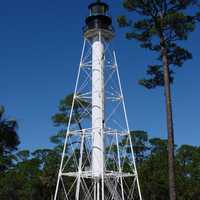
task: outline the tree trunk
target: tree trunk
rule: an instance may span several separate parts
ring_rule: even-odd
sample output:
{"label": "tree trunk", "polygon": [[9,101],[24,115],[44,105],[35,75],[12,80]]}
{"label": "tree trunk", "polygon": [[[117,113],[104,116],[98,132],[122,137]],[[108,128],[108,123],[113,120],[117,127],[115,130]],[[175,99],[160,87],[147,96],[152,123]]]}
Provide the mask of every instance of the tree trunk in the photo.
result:
{"label": "tree trunk", "polygon": [[161,38],[161,45],[162,49],[161,50],[163,63],[164,81],[164,87],[166,106],[166,112],[167,122],[168,142],[168,160],[169,180],[169,184],[170,200],[176,200],[176,193],[175,174],[175,169],[174,142],[174,137],[173,118],[172,107],[171,94],[170,77],[170,73],[169,66],[167,49],[165,47],[164,40],[165,39]]}

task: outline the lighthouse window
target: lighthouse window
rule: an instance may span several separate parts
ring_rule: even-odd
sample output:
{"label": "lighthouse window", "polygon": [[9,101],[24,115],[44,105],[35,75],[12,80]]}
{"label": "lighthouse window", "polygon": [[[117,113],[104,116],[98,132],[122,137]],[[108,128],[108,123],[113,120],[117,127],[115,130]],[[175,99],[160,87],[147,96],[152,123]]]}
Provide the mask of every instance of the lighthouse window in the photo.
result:
{"label": "lighthouse window", "polygon": [[97,5],[93,7],[92,8],[92,14],[95,15],[101,14],[105,14],[106,10],[107,9],[103,6],[101,5]]}

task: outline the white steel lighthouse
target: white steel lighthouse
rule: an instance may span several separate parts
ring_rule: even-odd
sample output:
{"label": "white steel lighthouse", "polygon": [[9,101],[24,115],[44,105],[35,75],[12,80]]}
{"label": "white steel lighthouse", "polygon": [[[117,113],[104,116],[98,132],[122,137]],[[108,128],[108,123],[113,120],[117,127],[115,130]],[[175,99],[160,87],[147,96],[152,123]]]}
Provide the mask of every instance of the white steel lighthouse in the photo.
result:
{"label": "white steel lighthouse", "polygon": [[116,56],[115,52],[111,49],[111,41],[115,34],[112,25],[112,19],[108,16],[109,6],[105,3],[98,1],[89,5],[90,14],[86,19],[86,24],[83,30],[84,41],[76,83],[66,136],[63,148],[62,157],[58,174],[58,179],[55,193],[54,200],[142,200],[138,177],[134,155],[134,149],[132,143],[132,137],[130,133],[128,122],[119,74]]}

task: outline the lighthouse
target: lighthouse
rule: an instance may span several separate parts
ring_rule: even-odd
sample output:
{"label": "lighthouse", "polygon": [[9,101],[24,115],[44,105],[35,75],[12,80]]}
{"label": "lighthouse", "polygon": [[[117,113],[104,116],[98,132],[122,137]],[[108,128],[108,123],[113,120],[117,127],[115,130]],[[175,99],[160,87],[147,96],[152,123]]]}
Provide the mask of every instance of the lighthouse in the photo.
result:
{"label": "lighthouse", "polygon": [[109,11],[109,7],[105,2],[98,1],[88,5],[89,14],[86,18],[83,33],[84,42],[77,76],[68,126],[66,133],[58,176],[54,200],[64,199],[69,200],[142,200],[141,192],[134,154],[131,134],[129,128],[124,99],[118,68],[117,60],[115,52],[111,47],[111,42],[115,35],[114,29],[112,25],[112,18],[108,15]]}
{"label": "lighthouse", "polygon": [[105,51],[105,43],[102,41],[108,42],[112,39],[114,35],[114,31],[112,27],[112,22],[111,17],[107,16],[108,8],[107,4],[101,2],[97,2],[90,5],[89,4],[90,16],[86,18],[86,24],[84,32],[84,37],[91,42],[92,48],[92,119],[93,139],[92,162],[92,168],[93,174],[97,179],[101,178],[104,172],[103,149],[103,141],[104,119],[104,63],[105,59],[104,55]]}

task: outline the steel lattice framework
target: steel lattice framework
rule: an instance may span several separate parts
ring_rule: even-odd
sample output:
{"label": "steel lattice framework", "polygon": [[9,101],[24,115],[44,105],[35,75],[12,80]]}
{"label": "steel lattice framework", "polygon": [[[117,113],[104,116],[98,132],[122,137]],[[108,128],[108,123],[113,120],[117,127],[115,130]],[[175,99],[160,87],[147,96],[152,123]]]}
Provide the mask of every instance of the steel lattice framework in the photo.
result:
{"label": "steel lattice framework", "polygon": [[[119,74],[117,61],[115,53],[110,46],[110,43],[103,38],[100,31],[98,40],[102,43],[104,49],[99,61],[101,63],[103,76],[103,113],[103,120],[101,128],[92,126],[92,118],[94,118],[92,98],[94,84],[92,76],[94,76],[94,60],[93,56],[94,52],[94,44],[85,38],[78,72],[69,122],[59,171],[57,185],[54,200],[62,199],[71,200],[142,200],[137,172],[132,143],[125,106]],[[94,148],[96,130],[101,132],[102,143],[101,152],[95,157]],[[72,123],[74,113],[77,106],[83,110],[78,119],[82,127],[76,125],[78,123]],[[100,174],[96,175],[95,169],[100,170]],[[103,164],[103,168],[101,172],[101,164]],[[98,159],[100,159],[100,164],[98,164]],[[97,156],[102,156],[101,159]]]}

